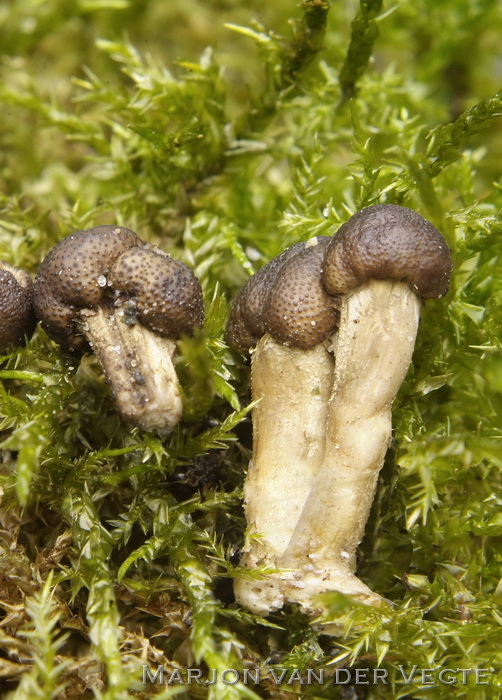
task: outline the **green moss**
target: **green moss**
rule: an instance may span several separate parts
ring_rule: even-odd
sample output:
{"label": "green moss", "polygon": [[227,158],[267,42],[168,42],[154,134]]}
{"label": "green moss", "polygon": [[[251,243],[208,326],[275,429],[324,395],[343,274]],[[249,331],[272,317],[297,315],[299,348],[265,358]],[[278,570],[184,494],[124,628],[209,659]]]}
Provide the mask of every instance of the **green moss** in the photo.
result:
{"label": "green moss", "polygon": [[[8,697],[172,697],[185,687],[142,685],[142,663],[168,670],[261,668],[261,685],[191,685],[184,697],[340,698],[347,687],[335,684],[337,668],[386,669],[389,684],[348,686],[369,698],[495,698],[500,692],[500,511],[501,317],[500,122],[498,5],[490,0],[404,1],[389,9],[379,2],[341,3],[307,0],[296,7],[285,1],[98,1],[26,3],[16,0],[0,13],[0,173],[0,257],[33,273],[48,250],[70,231],[104,223],[124,224],[195,268],[204,289],[208,324],[200,334],[180,340],[178,368],[184,395],[184,420],[167,441],[122,424],[95,360],[65,357],[40,329],[28,345],[4,355],[0,372],[2,464],[0,472],[0,606],[5,612],[0,635],[2,694]],[[394,602],[392,610],[380,611],[353,604],[339,595],[326,596],[331,617],[345,630],[340,638],[317,636],[306,617],[289,608],[264,620],[236,607],[230,590],[245,529],[240,492],[251,449],[249,370],[242,358],[228,349],[223,336],[230,303],[249,275],[287,246],[317,234],[330,235],[353,212],[372,203],[400,203],[421,212],[443,232],[454,252],[455,274],[448,297],[425,306],[413,364],[394,408],[394,435],[360,553],[359,573],[369,586]],[[408,674],[413,668],[490,668],[487,684],[424,685],[417,676],[404,685],[400,665]],[[323,670],[324,684],[275,684],[269,669]]]}

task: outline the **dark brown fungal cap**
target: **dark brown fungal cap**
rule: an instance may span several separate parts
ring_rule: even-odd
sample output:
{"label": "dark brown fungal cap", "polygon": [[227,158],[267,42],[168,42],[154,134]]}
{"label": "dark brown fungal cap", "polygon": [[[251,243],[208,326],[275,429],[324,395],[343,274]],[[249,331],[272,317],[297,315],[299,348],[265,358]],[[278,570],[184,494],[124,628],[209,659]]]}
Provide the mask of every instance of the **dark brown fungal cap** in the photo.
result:
{"label": "dark brown fungal cap", "polygon": [[242,350],[247,350],[255,344],[264,333],[268,332],[278,341],[303,349],[310,349],[322,342],[335,328],[337,321],[337,313],[331,300],[321,284],[321,274],[325,252],[330,239],[326,237],[318,237],[304,243],[296,244],[274,259],[252,277],[241,291],[233,307],[227,331],[227,337],[230,344]]}
{"label": "dark brown fungal cap", "polygon": [[175,260],[161,251],[144,246],[131,248],[119,257],[113,267],[109,280],[113,289],[123,293],[118,296],[118,303],[124,303],[124,299],[132,300],[139,319],[143,325],[165,337],[177,338],[182,334],[190,333],[196,327],[202,326],[204,319],[202,292],[200,285],[192,270],[183,263]]}
{"label": "dark brown fungal cap", "polygon": [[423,298],[440,297],[446,294],[452,269],[451,252],[444,238],[433,225],[413,210],[395,205],[376,205],[365,208],[351,217],[333,237],[327,251],[323,275],[323,282],[326,289],[332,295],[344,293],[370,278],[408,281],[416,293]]}
{"label": "dark brown fungal cap", "polygon": [[265,334],[265,312],[272,287],[275,281],[277,272],[286,261],[303,250],[304,243],[299,243],[289,248],[271,260],[251,277],[239,293],[234,302],[227,329],[227,339],[230,345],[246,352],[257,343],[261,336]]}
{"label": "dark brown fungal cap", "polygon": [[87,343],[79,327],[78,312],[80,308],[91,308],[96,306],[103,297],[107,284],[107,276],[113,263],[120,254],[132,246],[142,245],[142,241],[131,230],[117,226],[99,226],[86,230],[77,231],[65,238],[52,249],[41,264],[34,283],[34,304],[35,314],[50,337],[69,349],[86,349]]}
{"label": "dark brown fungal cap", "polygon": [[26,272],[0,261],[0,352],[4,352],[10,346],[20,344],[25,336],[31,336],[36,324],[33,308],[33,282]]}
{"label": "dark brown fungal cap", "polygon": [[[192,320],[192,326],[201,325],[203,314],[200,287],[193,273],[185,266],[144,247],[144,242],[131,230],[118,226],[99,226],[88,230],[76,232],[64,239],[51,250],[41,265],[35,281],[34,296],[35,312],[47,333],[58,342],[70,349],[87,350],[87,343],[82,333],[81,309],[93,309],[99,305],[112,302],[116,283],[116,306],[127,300],[134,313],[129,314],[129,323],[135,323],[135,314],[141,319],[148,318],[148,313],[152,314],[151,322],[145,324],[163,335],[178,335],[186,331]],[[179,305],[189,298],[188,320],[184,320],[179,331],[175,333],[176,323],[160,319],[163,313],[169,313],[169,309],[175,309],[175,319],[181,316]],[[125,274],[130,268],[132,276],[131,283],[121,278],[116,269],[120,268]],[[121,265],[121,256],[128,251],[135,251],[127,264]],[[145,281],[140,302],[133,295],[141,288],[141,275]],[[189,291],[186,296],[176,286],[188,281]],[[159,261],[163,262],[169,272],[165,271],[163,281],[159,272]],[[138,251],[148,250],[150,262],[145,263]],[[172,282],[165,280],[176,269]],[[188,271],[184,275],[179,271],[179,266]],[[173,292],[174,300],[168,297]]]}

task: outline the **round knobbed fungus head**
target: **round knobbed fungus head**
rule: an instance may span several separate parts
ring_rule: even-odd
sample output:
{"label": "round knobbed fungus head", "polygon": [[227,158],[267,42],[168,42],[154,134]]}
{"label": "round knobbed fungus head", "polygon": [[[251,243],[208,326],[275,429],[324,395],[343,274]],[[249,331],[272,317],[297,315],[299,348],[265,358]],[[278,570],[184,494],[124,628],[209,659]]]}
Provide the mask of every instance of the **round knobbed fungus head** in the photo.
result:
{"label": "round knobbed fungus head", "polygon": [[35,314],[48,334],[59,343],[71,349],[84,349],[87,344],[78,327],[78,311],[82,308],[92,308],[98,305],[105,293],[108,283],[108,277],[111,267],[118,256],[131,247],[144,244],[132,230],[117,226],[99,226],[88,230],[78,231],[65,238],[52,249],[40,266],[34,285],[34,302]]}
{"label": "round knobbed fungus head", "polygon": [[330,294],[341,294],[369,279],[390,279],[408,281],[419,296],[427,298],[444,296],[447,292],[452,269],[451,252],[444,238],[433,225],[413,210],[395,205],[376,205],[365,208],[351,217],[333,237],[327,250],[323,275],[324,286]]}
{"label": "round knobbed fungus head", "polygon": [[227,338],[230,345],[245,352],[255,345],[265,332],[265,312],[272,287],[275,281],[277,272],[287,260],[295,256],[303,249],[304,243],[299,243],[289,248],[266,264],[249,279],[234,301],[227,329]]}
{"label": "round knobbed fungus head", "polygon": [[21,343],[25,335],[31,336],[36,323],[33,311],[33,282],[27,273],[0,261],[0,352],[5,351],[8,347]]}
{"label": "round knobbed fungus head", "polygon": [[330,238],[318,237],[306,242],[294,245],[269,263],[251,278],[240,293],[233,307],[227,332],[228,342],[242,350],[250,349],[266,331],[277,340],[301,349],[310,349],[324,341],[337,325],[337,313],[332,301],[320,282],[324,257]]}
{"label": "round knobbed fungus head", "polygon": [[190,333],[196,327],[202,326],[204,319],[202,292],[199,282],[190,268],[161,251],[145,246],[131,248],[120,256],[113,266],[109,279],[112,288],[120,293],[117,301],[118,305],[130,303],[142,324],[162,336],[176,338],[185,333]]}

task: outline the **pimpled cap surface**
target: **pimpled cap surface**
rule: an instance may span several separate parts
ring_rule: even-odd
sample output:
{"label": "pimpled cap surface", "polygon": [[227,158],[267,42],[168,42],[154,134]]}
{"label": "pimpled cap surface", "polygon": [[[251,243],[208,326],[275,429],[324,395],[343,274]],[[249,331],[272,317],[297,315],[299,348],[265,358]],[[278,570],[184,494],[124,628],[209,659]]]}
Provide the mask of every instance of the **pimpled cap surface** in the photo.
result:
{"label": "pimpled cap surface", "polygon": [[294,245],[275,258],[252,277],[241,291],[234,304],[227,331],[227,337],[230,344],[242,350],[247,350],[254,345],[263,334],[267,332],[280,341],[302,349],[309,349],[322,342],[336,326],[337,312],[321,283],[321,273],[325,251],[330,240],[326,237],[318,237],[306,242]]}
{"label": "pimpled cap surface", "polygon": [[202,292],[200,285],[193,271],[183,263],[160,251],[144,246],[131,248],[119,257],[113,267],[110,278],[112,288],[124,292],[134,300],[138,316],[142,324],[163,336],[177,337],[184,333],[189,333],[193,328],[202,326],[204,318]]}
{"label": "pimpled cap surface", "polygon": [[333,237],[320,236],[292,246],[271,261],[250,278],[235,300],[227,329],[227,338],[230,344],[244,351],[253,347],[264,333],[268,332],[277,340],[302,349],[309,349],[322,342],[335,330],[338,319],[339,296],[369,279],[407,281],[420,298],[443,297],[447,292],[452,269],[451,251],[441,233],[429,222],[413,210],[395,205],[376,205],[365,208],[350,218]]}
{"label": "pimpled cap surface", "polygon": [[440,297],[446,294],[452,269],[451,252],[441,233],[429,222],[416,212],[408,208],[395,205],[376,205],[365,208],[351,217],[332,238],[327,250],[323,274],[323,282],[326,289],[332,295],[344,293],[368,279],[390,279],[407,281],[419,296],[425,298]]}
{"label": "pimpled cap surface", "polygon": [[[126,300],[137,306],[137,316],[141,320],[151,314],[152,323],[144,323],[160,334],[175,337],[189,329],[191,320],[195,320],[191,327],[202,324],[198,321],[203,313],[200,286],[190,269],[166,256],[149,251],[149,262],[145,262],[138,251],[147,250],[143,241],[131,230],[118,226],[99,226],[94,228],[73,233],[64,239],[51,250],[40,266],[34,285],[34,310],[48,334],[59,343],[71,349],[84,349],[88,343],[82,333],[79,314],[80,309],[92,309],[117,295],[115,306]],[[187,283],[192,295],[187,314],[189,320],[181,321],[180,302],[186,298],[176,285]],[[194,289],[198,289],[200,305],[199,317],[195,310]],[[169,314],[174,309],[175,321],[161,320],[163,313]],[[131,251],[132,255],[128,262],[121,264],[121,256]],[[159,283],[160,269],[164,265],[163,283]],[[121,278],[129,270],[131,274],[131,280]],[[180,321],[182,328],[177,332],[176,320]],[[175,280],[171,283],[165,281],[173,274]],[[180,273],[179,265],[189,273]]]}
{"label": "pimpled cap surface", "polygon": [[4,262],[0,262],[0,352],[4,351],[12,345],[16,345],[22,342],[24,336],[32,334],[36,322],[33,311],[33,282],[27,273]]}

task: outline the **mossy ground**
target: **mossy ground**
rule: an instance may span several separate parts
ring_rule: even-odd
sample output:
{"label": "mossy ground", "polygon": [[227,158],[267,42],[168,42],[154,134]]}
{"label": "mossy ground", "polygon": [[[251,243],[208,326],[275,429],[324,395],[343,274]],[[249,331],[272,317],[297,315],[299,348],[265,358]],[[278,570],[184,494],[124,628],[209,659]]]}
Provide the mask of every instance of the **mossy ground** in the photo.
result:
{"label": "mossy ground", "polygon": [[[27,346],[4,355],[0,371],[2,449],[0,523],[0,680],[2,696],[14,699],[166,697],[253,698],[497,698],[501,688],[501,520],[500,508],[501,318],[500,119],[500,7],[495,0],[404,0],[392,6],[376,0],[325,2],[202,0],[14,0],[0,3],[0,206],[0,258],[34,273],[47,250],[71,231],[105,223],[121,223],[195,268],[204,289],[208,319],[204,333],[180,341],[179,372],[185,395],[184,421],[168,441],[129,427],[120,421],[96,361],[65,356],[39,329]],[[393,610],[378,612],[331,595],[330,616],[346,628],[341,638],[318,637],[305,616],[290,608],[262,620],[240,609],[232,599],[232,582],[245,529],[241,488],[251,449],[249,370],[243,358],[227,349],[223,336],[230,302],[251,273],[287,246],[316,234],[330,234],[353,212],[372,203],[398,203],[418,210],[441,230],[454,250],[455,274],[448,296],[425,307],[413,364],[393,410],[395,432],[360,555],[359,573],[369,586],[394,602]],[[142,664],[169,670],[261,668],[261,685],[143,685]],[[472,672],[465,683],[424,685],[417,676],[405,686],[399,665],[406,669],[488,669],[487,684],[475,685]],[[388,685],[335,685],[334,674],[341,667],[386,669]],[[267,668],[324,670],[324,684],[276,684]]]}

